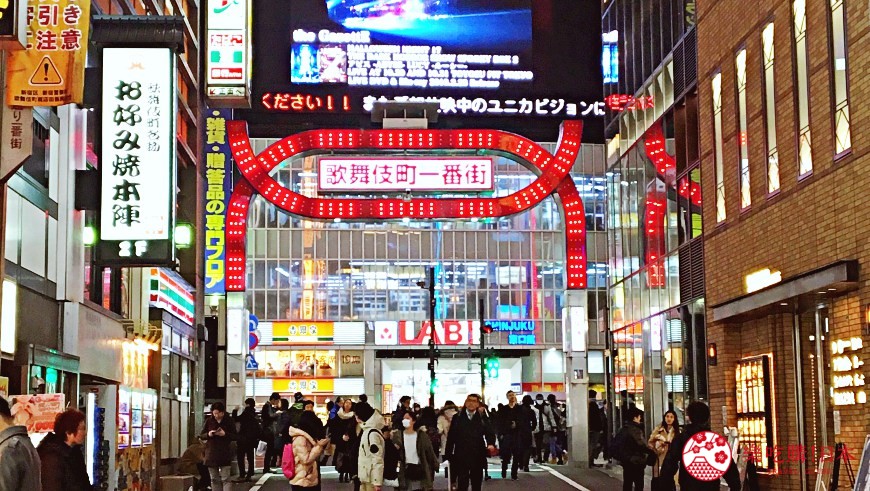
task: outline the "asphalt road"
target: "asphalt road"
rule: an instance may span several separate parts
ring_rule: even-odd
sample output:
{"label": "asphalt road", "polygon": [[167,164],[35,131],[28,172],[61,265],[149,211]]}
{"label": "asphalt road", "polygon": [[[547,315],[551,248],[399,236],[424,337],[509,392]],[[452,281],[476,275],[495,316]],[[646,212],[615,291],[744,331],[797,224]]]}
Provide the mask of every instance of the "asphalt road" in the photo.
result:
{"label": "asphalt road", "polygon": [[[606,489],[618,489],[622,482],[596,469],[586,470],[577,469],[567,466],[556,466],[532,465],[529,472],[520,472],[518,481],[502,480],[500,476],[500,464],[494,458],[490,463],[489,473],[492,479],[484,483],[483,490],[527,490],[532,487],[549,491],[588,491]],[[254,477],[255,483],[234,485],[234,491],[288,491],[289,487],[287,480],[280,474],[265,476],[259,474]],[[352,491],[354,485],[338,482],[338,474],[330,465],[321,468],[322,478],[322,491],[338,490]],[[447,483],[442,470],[436,478],[435,490],[447,490]]]}

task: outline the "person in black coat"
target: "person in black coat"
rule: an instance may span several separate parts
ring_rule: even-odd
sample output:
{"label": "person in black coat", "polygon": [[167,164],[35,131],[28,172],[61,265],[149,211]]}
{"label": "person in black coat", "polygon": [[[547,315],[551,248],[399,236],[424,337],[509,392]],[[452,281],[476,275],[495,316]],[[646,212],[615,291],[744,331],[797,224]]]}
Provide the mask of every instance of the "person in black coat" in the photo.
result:
{"label": "person in black coat", "polygon": [[588,393],[588,438],[589,460],[590,466],[595,466],[595,459],[601,451],[600,441],[602,433],[604,430],[604,425],[602,417],[602,411],[599,407],[597,401],[597,392],[594,390],[589,390]]}
{"label": "person in black coat", "polygon": [[470,394],[466,399],[464,408],[453,417],[448,435],[445,458],[450,461],[451,469],[458,477],[458,491],[466,491],[470,482],[472,491],[480,491],[483,479],[483,471],[489,453],[494,451],[495,436],[490,427],[486,424],[478,413],[481,402],[480,396],[476,394]]}
{"label": "person in black coat", "polygon": [[264,404],[261,412],[262,434],[261,439],[266,442],[267,446],[266,452],[264,456],[264,467],[263,474],[272,473],[271,467],[276,465],[276,460],[281,458],[275,451],[275,438],[277,431],[277,411],[281,399],[279,393],[274,392],[269,396],[269,401]]}
{"label": "person in black coat", "polygon": [[530,395],[526,395],[523,399],[521,408],[523,415],[521,422],[519,434],[521,451],[520,454],[522,468],[525,472],[529,472],[528,466],[534,441],[534,432],[537,428],[538,421],[532,408],[533,400]]}
{"label": "person in black coat", "polygon": [[41,463],[41,473],[42,491],[88,491],[92,490],[87,471],[84,456],[82,449],[87,433],[86,428],[86,417],[83,413],[74,409],[68,409],[56,417],[54,425],[54,432],[47,435],[40,443],[37,448]]}
{"label": "person in black coat", "polygon": [[500,440],[500,454],[502,461],[502,478],[506,479],[507,469],[511,464],[511,480],[518,480],[518,473],[525,447],[531,444],[524,439],[528,435],[531,440],[531,430],[529,418],[524,407],[518,403],[516,395],[513,391],[507,391],[508,404],[499,411],[497,417]]}
{"label": "person in black coat", "polygon": [[[260,438],[261,432],[260,424],[257,419],[255,406],[256,404],[254,398],[249,398],[245,400],[245,407],[240,415],[233,414],[233,418],[239,425],[239,430],[237,446],[237,460],[239,468],[239,479],[235,482],[251,482],[254,474],[254,464],[255,450]],[[245,463],[246,459],[248,464],[246,469]]]}
{"label": "person in black coat", "polygon": [[643,412],[636,408],[629,408],[626,413],[630,419],[626,422],[615,438],[619,439],[621,443],[621,455],[618,457],[623,468],[623,491],[644,491],[644,476],[648,454],[652,452],[648,447],[644,437]]}
{"label": "person in black coat", "polygon": [[[684,447],[695,434],[705,431],[710,431],[710,408],[704,403],[696,400],[688,406],[686,412],[689,423],[684,427],[683,432],[676,436],[670,445],[657,479],[672,483],[675,475],[679,472],[679,483],[681,491],[718,491],[720,487],[720,479],[709,481],[701,481],[691,476],[681,463]],[[732,462],[723,477],[732,491],[738,491],[741,487],[740,479],[736,464]]]}
{"label": "person in black coat", "polygon": [[205,456],[204,465],[208,467],[212,485],[212,490],[217,491],[223,490],[228,491],[232,489],[232,484],[229,479],[231,474],[231,465],[234,455],[231,443],[237,439],[237,435],[234,421],[226,412],[225,405],[219,401],[211,404],[211,414],[205,421],[200,437],[205,440]]}
{"label": "person in black coat", "polygon": [[402,431],[402,421],[404,418],[405,413],[412,411],[411,406],[411,396],[402,396],[396,409],[392,415],[391,421],[391,425],[392,429]]}

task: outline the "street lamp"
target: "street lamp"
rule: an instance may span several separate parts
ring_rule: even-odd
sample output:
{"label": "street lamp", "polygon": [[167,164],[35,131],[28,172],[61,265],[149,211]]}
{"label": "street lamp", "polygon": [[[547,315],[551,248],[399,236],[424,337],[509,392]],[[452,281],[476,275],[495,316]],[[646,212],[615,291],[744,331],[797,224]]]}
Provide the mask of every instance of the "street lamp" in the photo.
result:
{"label": "street lamp", "polygon": [[420,281],[416,284],[424,289],[428,289],[429,297],[429,326],[430,330],[429,345],[429,363],[428,367],[430,372],[429,401],[429,406],[435,408],[435,388],[436,384],[435,361],[435,309],[436,305],[435,288],[435,271],[434,266],[430,266],[428,273],[428,282]]}

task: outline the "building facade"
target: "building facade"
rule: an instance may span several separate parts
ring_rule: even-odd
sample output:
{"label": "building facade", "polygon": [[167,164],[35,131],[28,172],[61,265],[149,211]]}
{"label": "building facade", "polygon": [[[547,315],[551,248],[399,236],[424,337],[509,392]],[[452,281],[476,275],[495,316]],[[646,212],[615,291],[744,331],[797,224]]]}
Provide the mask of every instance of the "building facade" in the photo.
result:
{"label": "building facade", "polygon": [[620,428],[626,408],[637,407],[644,411],[648,434],[667,409],[674,409],[683,424],[685,407],[692,401],[706,398],[705,321],[701,181],[698,140],[694,2],[672,1],[623,2],[618,0],[604,3],[602,24],[608,60],[601,60],[605,69],[605,99],[615,112],[607,118],[608,154],[607,191],[607,220],[609,255],[609,309],[604,314],[610,328],[608,371],[609,426],[614,430]]}
{"label": "building facade", "polygon": [[732,1],[703,2],[698,12],[699,94],[704,210],[708,337],[719,364],[710,367],[710,401],[719,424],[738,428],[746,453],[759,461],[763,489],[818,489],[816,483],[839,479],[840,486],[850,486],[846,473],[832,474],[835,444],[842,443],[855,468],[869,430],[863,366],[868,338],[868,304],[865,188],[868,166],[868,113],[863,98],[868,89],[861,72],[868,62],[867,4],[837,1],[815,3],[796,0],[763,2],[748,11],[743,3]]}
{"label": "building facade", "polygon": [[[425,405],[429,398],[428,341],[428,291],[417,284],[427,281],[428,267],[435,267],[437,338],[439,352],[436,405],[463,400],[467,393],[480,391],[479,339],[480,320],[493,321],[497,330],[487,336],[486,345],[496,351],[500,365],[487,380],[486,399],[491,403],[504,402],[507,390],[530,393],[555,393],[564,400],[566,383],[562,320],[565,289],[565,238],[560,206],[550,197],[531,210],[512,217],[464,221],[316,222],[289,216],[258,195],[252,202],[248,221],[246,308],[259,319],[260,346],[252,351],[257,368],[248,370],[247,395],[264,399],[274,390],[288,395],[297,390],[314,395],[318,401],[366,393],[389,412],[404,394]],[[606,306],[606,264],[604,147],[585,144],[573,167],[574,180],[584,203],[587,227],[590,383],[604,392],[603,336],[598,323],[598,311]],[[293,158],[272,171],[277,182],[310,197],[317,193],[316,157]],[[516,162],[499,156],[495,168],[495,196],[506,196],[530,184],[537,176]],[[259,152],[275,141],[253,139],[254,151]],[[311,339],[312,325],[324,339]],[[551,153],[556,146],[543,144]],[[313,380],[318,390],[309,390]]]}

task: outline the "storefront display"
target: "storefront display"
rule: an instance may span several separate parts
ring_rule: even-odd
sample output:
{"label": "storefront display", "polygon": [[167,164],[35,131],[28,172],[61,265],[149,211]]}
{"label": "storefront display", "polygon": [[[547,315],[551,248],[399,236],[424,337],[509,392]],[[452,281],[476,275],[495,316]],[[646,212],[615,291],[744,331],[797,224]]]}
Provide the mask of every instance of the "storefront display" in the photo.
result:
{"label": "storefront display", "polygon": [[771,358],[767,355],[750,358],[744,358],[737,363],[736,374],[736,391],[738,430],[741,443],[750,449],[754,455],[758,456],[759,460],[756,464],[760,472],[774,472],[776,463],[768,454],[768,449],[774,448],[773,435],[773,412],[771,406]]}
{"label": "storefront display", "polygon": [[154,424],[157,401],[156,391],[149,389],[138,389],[122,386],[118,390],[118,406],[117,416],[118,426],[118,448],[139,447],[152,444],[154,440]]}
{"label": "storefront display", "polygon": [[338,374],[335,350],[324,351],[306,350],[260,350],[253,353],[255,359],[259,368],[253,375],[258,378],[335,378]]}

